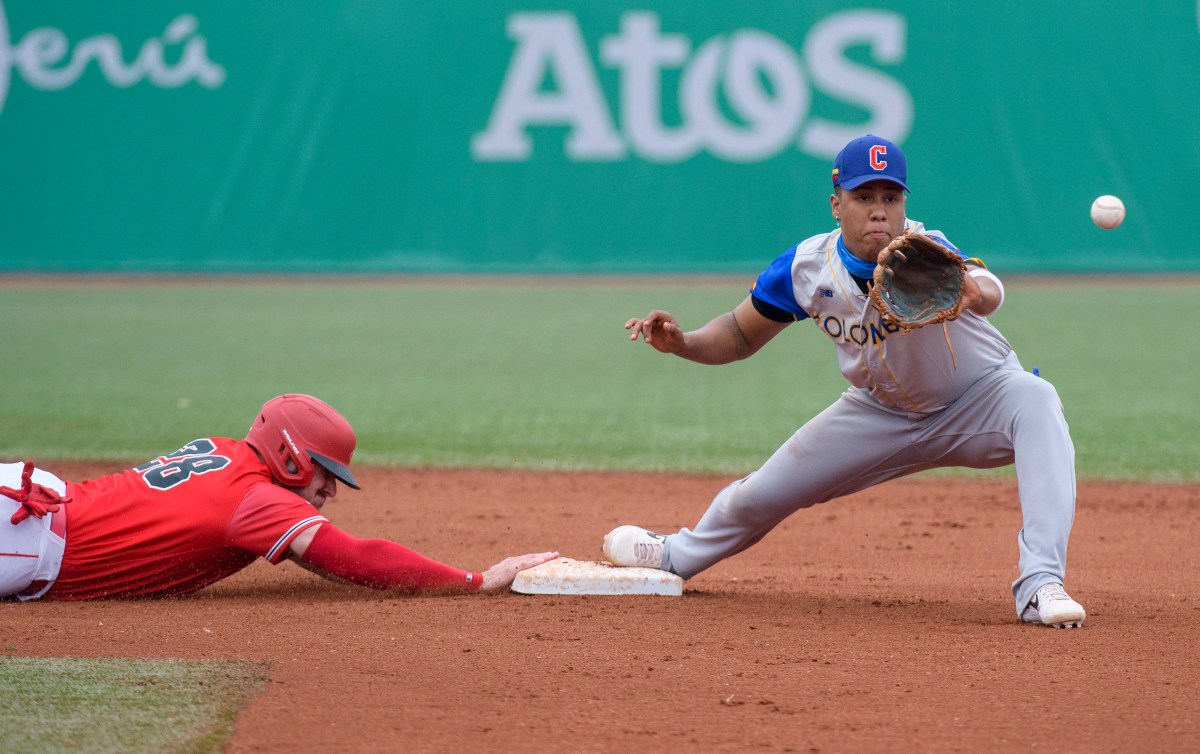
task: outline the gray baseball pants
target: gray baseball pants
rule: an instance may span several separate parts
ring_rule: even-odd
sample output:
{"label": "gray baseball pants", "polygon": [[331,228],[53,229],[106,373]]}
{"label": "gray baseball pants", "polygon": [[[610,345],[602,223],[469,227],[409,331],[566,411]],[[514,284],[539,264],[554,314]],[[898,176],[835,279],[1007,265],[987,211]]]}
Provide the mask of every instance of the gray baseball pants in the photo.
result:
{"label": "gray baseball pants", "polygon": [[1074,516],[1075,494],[1074,451],[1059,396],[1050,382],[1024,371],[1012,356],[1006,365],[981,379],[952,405],[932,414],[916,414],[889,408],[869,397],[864,389],[851,388],[835,403],[804,425],[756,471],[721,490],[694,529],[684,528],[666,539],[663,567],[687,579],[754,544],[792,513],[902,476],[937,467],[953,466],[991,468],[1015,463],[1023,523],[1017,537],[1020,576],[1011,584],[1018,615],[1042,584],[1064,581],[1068,539]]}

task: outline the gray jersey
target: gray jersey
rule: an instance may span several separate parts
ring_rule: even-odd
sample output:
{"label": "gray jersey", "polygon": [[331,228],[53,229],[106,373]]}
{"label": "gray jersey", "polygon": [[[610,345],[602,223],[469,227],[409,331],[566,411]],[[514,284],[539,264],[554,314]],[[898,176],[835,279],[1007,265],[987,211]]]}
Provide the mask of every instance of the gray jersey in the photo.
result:
{"label": "gray jersey", "polygon": [[[968,311],[942,327],[927,327],[902,333],[894,326],[884,324],[879,312],[870,305],[869,296],[858,287],[836,250],[839,232],[812,237],[796,247],[791,269],[792,293],[798,305],[837,347],[840,371],[852,385],[867,390],[873,398],[890,407],[924,414],[945,408],[985,375],[1002,366],[1012,349],[1006,339],[985,318]],[[908,220],[907,229],[924,233],[923,225]]]}

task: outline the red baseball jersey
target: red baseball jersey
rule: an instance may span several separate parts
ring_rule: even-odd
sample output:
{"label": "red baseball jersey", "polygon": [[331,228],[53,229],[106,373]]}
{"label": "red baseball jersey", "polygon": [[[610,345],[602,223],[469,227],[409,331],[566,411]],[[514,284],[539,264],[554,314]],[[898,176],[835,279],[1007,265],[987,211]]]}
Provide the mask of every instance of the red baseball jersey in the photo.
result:
{"label": "red baseball jersey", "polygon": [[286,557],[289,545],[301,531],[328,520],[303,498],[271,482],[269,471],[252,448],[241,441],[225,438],[200,438],[171,453],[127,471],[77,483],[67,482],[66,549],[58,578],[44,599],[75,600],[191,593],[241,570],[261,556],[276,564]]}

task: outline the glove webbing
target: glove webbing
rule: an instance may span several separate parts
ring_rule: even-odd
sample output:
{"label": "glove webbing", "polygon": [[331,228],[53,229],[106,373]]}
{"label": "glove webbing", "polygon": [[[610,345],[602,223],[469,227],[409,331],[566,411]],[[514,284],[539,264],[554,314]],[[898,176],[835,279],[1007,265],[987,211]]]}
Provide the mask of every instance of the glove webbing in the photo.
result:
{"label": "glove webbing", "polygon": [[[957,370],[956,355],[949,337],[946,320],[940,323],[943,330],[943,334],[952,359],[952,367]],[[901,327],[901,335],[907,335],[912,329]]]}

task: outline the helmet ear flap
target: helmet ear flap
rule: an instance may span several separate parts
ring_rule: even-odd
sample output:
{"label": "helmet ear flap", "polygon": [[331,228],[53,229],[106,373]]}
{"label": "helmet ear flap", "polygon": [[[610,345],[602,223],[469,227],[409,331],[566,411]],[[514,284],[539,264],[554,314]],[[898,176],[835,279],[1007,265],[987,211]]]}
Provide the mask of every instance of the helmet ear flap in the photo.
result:
{"label": "helmet ear flap", "polygon": [[294,452],[287,441],[288,437],[286,429],[281,429],[279,443],[276,456],[277,461],[274,465],[268,464],[274,478],[285,487],[301,488],[307,486],[313,478],[314,470],[312,463],[301,453]]}
{"label": "helmet ear flap", "polygon": [[280,445],[280,452],[283,459],[283,466],[289,478],[281,480],[289,487],[306,487],[311,481],[315,471],[311,463],[302,464],[297,461],[305,460],[291,453],[286,443]]}
{"label": "helmet ear flap", "polygon": [[337,478],[355,489],[359,487],[348,467],[355,444],[354,429],[335,409],[314,397],[300,394],[287,394],[267,401],[252,424],[244,441],[260,453],[275,482],[287,487],[306,487],[315,476],[314,464],[319,463]]}

